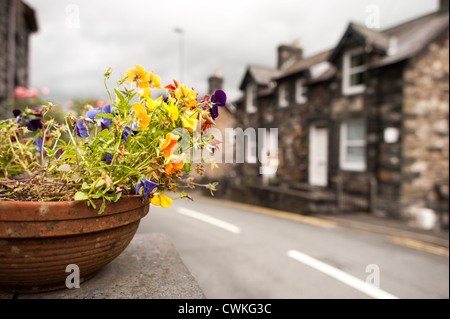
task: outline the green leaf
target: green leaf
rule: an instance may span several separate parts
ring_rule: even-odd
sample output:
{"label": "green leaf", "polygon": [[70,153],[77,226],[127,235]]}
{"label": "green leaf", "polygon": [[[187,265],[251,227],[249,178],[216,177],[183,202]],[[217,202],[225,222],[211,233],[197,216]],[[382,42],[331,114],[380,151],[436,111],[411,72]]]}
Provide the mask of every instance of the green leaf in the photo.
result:
{"label": "green leaf", "polygon": [[115,194],[113,201],[116,202],[121,198],[122,194],[122,192],[118,192],[120,193]]}
{"label": "green leaf", "polygon": [[191,164],[190,162],[186,162],[184,165],[184,169],[187,175],[188,174],[189,174],[191,170]]}
{"label": "green leaf", "polygon": [[90,186],[85,182],[83,182],[81,189],[84,190],[89,190],[90,188]]}
{"label": "green leaf", "polygon": [[103,213],[105,209],[106,205],[106,203],[104,200],[98,212],[99,215]]}
{"label": "green leaf", "polygon": [[105,184],[107,182],[103,179],[101,179],[98,183],[97,181],[96,188],[99,188]]}
{"label": "green leaf", "polygon": [[87,194],[83,192],[80,191],[76,193],[74,199],[77,200],[87,200],[89,198]]}
{"label": "green leaf", "polygon": [[120,93],[120,91],[115,88],[114,90],[117,96],[120,101],[123,101],[124,99],[123,95]]}
{"label": "green leaf", "polygon": [[108,136],[109,132],[108,129],[106,129],[102,130],[98,135],[97,134],[98,138],[102,138],[104,139]]}
{"label": "green leaf", "polygon": [[97,116],[105,118],[112,119],[114,118],[114,115],[110,113],[98,113]]}

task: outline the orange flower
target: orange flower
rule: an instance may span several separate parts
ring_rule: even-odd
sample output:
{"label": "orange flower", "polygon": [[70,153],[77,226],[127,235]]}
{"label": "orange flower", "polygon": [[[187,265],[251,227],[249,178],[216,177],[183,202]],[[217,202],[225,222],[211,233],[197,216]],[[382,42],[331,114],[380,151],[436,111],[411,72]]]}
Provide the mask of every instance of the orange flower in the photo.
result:
{"label": "orange flower", "polygon": [[171,174],[174,172],[181,170],[183,168],[184,162],[182,161],[175,163],[170,162],[165,166],[165,170],[166,174],[170,175]]}
{"label": "orange flower", "polygon": [[145,107],[143,106],[139,103],[134,103],[132,107],[135,113],[135,114],[139,121],[138,122],[140,126],[143,130],[148,130],[148,126],[151,120],[151,118],[147,113]]}
{"label": "orange flower", "polygon": [[167,133],[165,140],[162,143],[160,147],[160,149],[162,149],[166,158],[169,158],[176,146],[179,138],[180,137],[171,133]]}
{"label": "orange flower", "polygon": [[154,74],[154,73],[153,69],[149,74],[149,81],[150,85],[154,88],[161,89],[161,80],[159,76]]}

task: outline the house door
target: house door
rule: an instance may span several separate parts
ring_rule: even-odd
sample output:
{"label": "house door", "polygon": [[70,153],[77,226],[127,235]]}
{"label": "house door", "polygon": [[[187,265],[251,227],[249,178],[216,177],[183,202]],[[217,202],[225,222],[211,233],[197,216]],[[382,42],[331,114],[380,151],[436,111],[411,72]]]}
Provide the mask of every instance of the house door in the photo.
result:
{"label": "house door", "polygon": [[328,128],[312,126],[311,125],[309,135],[309,184],[317,186],[327,186],[328,182]]}

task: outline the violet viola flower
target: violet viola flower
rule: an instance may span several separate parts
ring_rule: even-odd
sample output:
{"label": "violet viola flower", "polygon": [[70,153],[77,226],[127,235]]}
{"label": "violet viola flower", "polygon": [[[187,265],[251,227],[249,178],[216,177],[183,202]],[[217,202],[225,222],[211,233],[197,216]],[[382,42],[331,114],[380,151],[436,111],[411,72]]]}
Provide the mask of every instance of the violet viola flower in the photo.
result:
{"label": "violet viola flower", "polygon": [[34,143],[36,146],[36,150],[37,148],[38,152],[41,152],[42,146],[42,140],[43,139],[39,138],[35,140]]}
{"label": "violet viola flower", "polygon": [[136,195],[138,195],[141,188],[143,187],[144,189],[142,195],[143,197],[148,196],[153,189],[158,186],[159,186],[158,184],[149,180],[145,178],[143,178],[135,185]]}
{"label": "violet viola flower", "polygon": [[102,161],[106,161],[106,162],[108,165],[111,164],[113,157],[113,155],[109,153],[108,153],[103,157]]}
{"label": "violet viola flower", "polygon": [[[15,119],[15,123],[19,124],[20,122],[21,124],[22,119],[27,120],[26,123],[26,127],[31,131],[35,131],[38,129],[42,129],[43,125],[40,119],[38,119],[28,120],[28,116],[23,117],[22,111],[18,109],[14,109],[13,112]],[[42,117],[42,113],[41,109],[37,110],[34,110],[29,113],[40,117]]]}
{"label": "violet viola flower", "polygon": [[128,143],[128,141],[127,137],[131,132],[131,127],[130,125],[126,125],[125,128],[125,129],[122,133],[122,140],[123,138],[125,142]]}
{"label": "violet viola flower", "polygon": [[22,114],[21,110],[17,109],[16,109],[12,111],[14,116],[16,120],[15,122],[16,124],[20,123],[21,119],[21,112]]}
{"label": "violet viola flower", "polygon": [[[101,125],[102,129],[108,129],[112,122],[112,119],[106,118],[102,118],[102,120]],[[111,104],[106,104],[102,109],[101,113],[104,114],[110,114],[112,113]]]}
{"label": "violet viola flower", "polygon": [[227,97],[224,91],[220,90],[216,90],[214,94],[211,97],[211,101],[213,104],[213,106],[211,108],[211,113],[213,120],[217,118],[219,115],[218,107],[225,107],[226,103]]}
{"label": "violet viola flower", "polygon": [[43,125],[40,119],[35,119],[27,122],[27,128],[31,131],[36,131],[38,129],[42,129]]}
{"label": "violet viola flower", "polygon": [[[77,120],[76,126],[77,130],[77,135],[84,138],[87,138],[89,135],[88,129],[85,124],[85,121],[81,120]],[[86,117],[87,119],[94,120],[95,116],[102,111],[99,109],[92,109],[86,113]]]}

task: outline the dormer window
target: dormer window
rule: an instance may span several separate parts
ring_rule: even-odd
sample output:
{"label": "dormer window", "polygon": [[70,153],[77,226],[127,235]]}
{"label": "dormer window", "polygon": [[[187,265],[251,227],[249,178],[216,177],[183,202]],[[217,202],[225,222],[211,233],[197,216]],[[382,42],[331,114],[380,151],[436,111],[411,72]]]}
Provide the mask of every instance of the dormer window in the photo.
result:
{"label": "dormer window", "polygon": [[298,79],[297,81],[296,79],[295,86],[296,90],[295,92],[296,102],[299,104],[303,104],[307,102],[307,88],[305,84],[305,80],[303,79]]}
{"label": "dormer window", "polygon": [[362,93],[365,89],[365,75],[366,67],[365,54],[363,48],[358,48],[356,49],[350,50],[344,53],[343,60],[343,81],[342,86],[343,94],[347,95],[354,94]]}
{"label": "dormer window", "polygon": [[279,106],[280,108],[284,108],[288,106],[289,105],[289,101],[288,96],[289,98],[289,92],[288,83],[281,83],[278,90],[278,98]]}
{"label": "dormer window", "polygon": [[246,87],[246,112],[250,114],[256,113],[257,109],[256,103],[257,91],[257,87],[255,83],[249,83]]}

